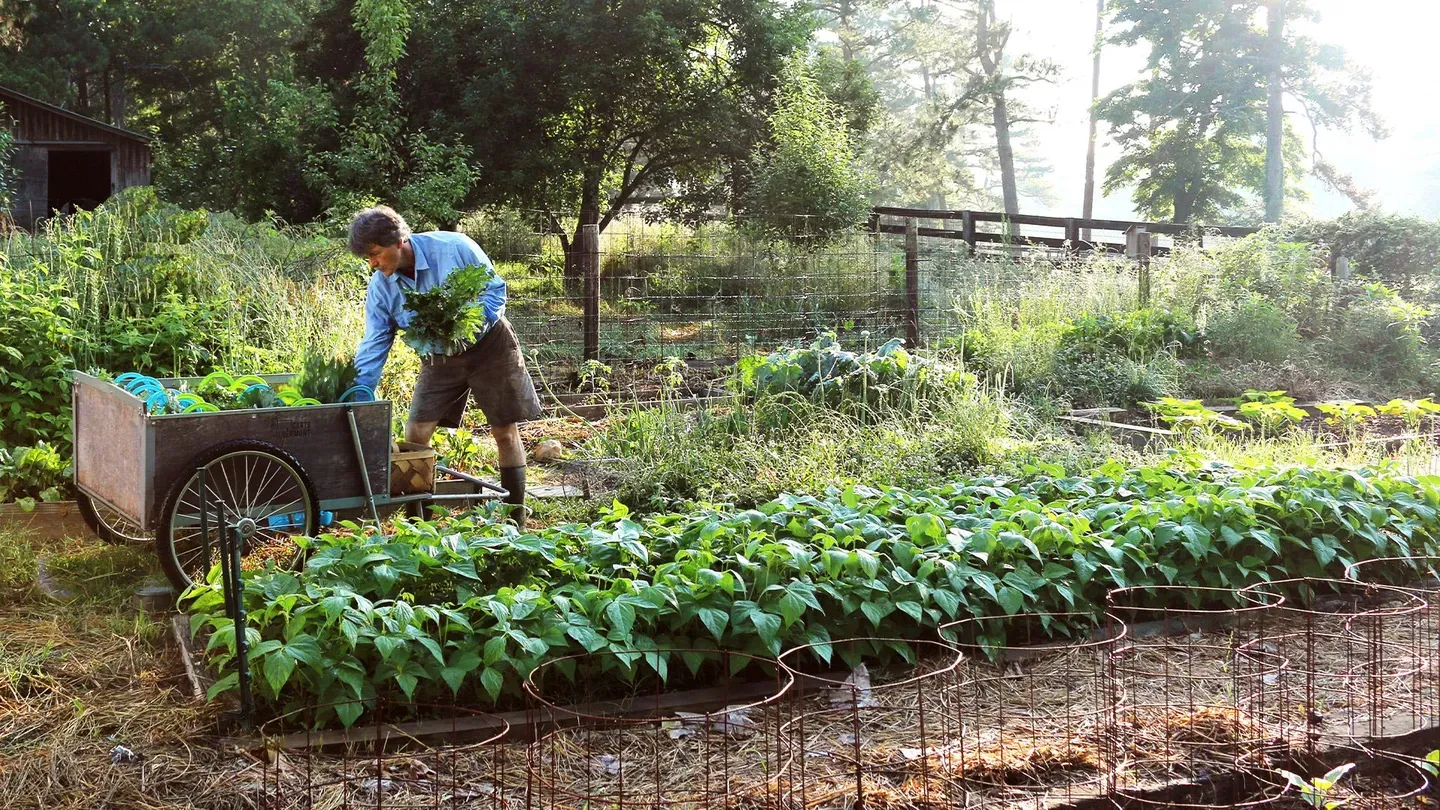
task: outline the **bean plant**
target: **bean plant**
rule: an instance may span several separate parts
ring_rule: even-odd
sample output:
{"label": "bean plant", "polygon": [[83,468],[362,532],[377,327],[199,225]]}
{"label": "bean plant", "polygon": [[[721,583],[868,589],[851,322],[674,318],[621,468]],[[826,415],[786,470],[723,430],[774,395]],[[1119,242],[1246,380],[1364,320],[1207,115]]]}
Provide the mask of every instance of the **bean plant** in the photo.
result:
{"label": "bean plant", "polygon": [[[1435,553],[1440,492],[1432,484],[1385,471],[1308,468],[1252,469],[1175,463],[1130,470],[1115,462],[1080,477],[1043,465],[1018,478],[982,477],[922,490],[847,488],[817,496],[786,495],[751,510],[710,507],[638,518],[617,503],[596,523],[562,525],[524,534],[479,514],[445,523],[402,522],[392,536],[357,528],[305,541],[310,559],[299,573],[271,567],[247,575],[244,592],[251,665],[261,697],[276,709],[328,703],[343,724],[353,723],[381,692],[415,700],[457,699],[482,704],[512,700],[523,678],[541,662],[581,652],[611,652],[666,676],[673,649],[725,649],[772,657],[791,645],[815,643],[817,658],[829,662],[833,638],[932,638],[940,624],[967,617],[990,617],[980,643],[1001,643],[1008,618],[1048,612],[1097,617],[1110,588],[1180,584],[1226,589],[1293,577],[1339,577],[1349,563],[1365,559]],[[220,675],[211,697],[235,687],[235,629],[225,614],[217,569],[182,600]],[[875,643],[872,656],[909,655],[907,646]],[[1077,633],[1087,620],[1053,625],[1055,633]]]}

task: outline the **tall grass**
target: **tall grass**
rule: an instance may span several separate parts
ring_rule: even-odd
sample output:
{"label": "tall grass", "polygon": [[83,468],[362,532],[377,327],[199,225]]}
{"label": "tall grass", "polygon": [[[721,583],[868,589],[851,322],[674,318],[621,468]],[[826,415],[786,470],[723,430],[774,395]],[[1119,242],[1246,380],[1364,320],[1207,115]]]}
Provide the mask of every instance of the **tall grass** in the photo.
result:
{"label": "tall grass", "polygon": [[588,456],[622,460],[610,466],[621,498],[633,506],[661,508],[692,500],[751,506],[786,492],[814,493],[851,484],[919,486],[996,465],[1025,444],[1028,424],[1019,424],[1002,392],[982,385],[965,384],[898,406],[836,410],[791,394],[768,396],[734,406],[687,412],[671,405],[637,410],[608,420],[585,447]]}
{"label": "tall grass", "polygon": [[1111,315],[1137,308],[1133,270],[1121,261],[1099,257],[1056,264],[1044,261],[1002,264],[1008,272],[998,276],[994,274],[995,261],[956,260],[950,273],[955,282],[950,307],[959,326],[957,335],[944,341],[945,345],[959,346],[981,371],[990,374],[999,384],[1012,389],[1027,389],[1054,376],[1055,358],[1062,334],[1069,321],[1087,315]]}
{"label": "tall grass", "polygon": [[[307,348],[352,349],[363,329],[364,275],[335,241],[301,230],[283,230],[268,224],[247,224],[230,215],[182,210],[159,202],[149,188],[128,190],[96,210],[48,220],[37,233],[13,232],[0,240],[0,262],[11,272],[64,292],[74,303],[73,327],[89,336],[113,335],[127,324],[153,328],[170,317],[176,320],[195,318],[204,333],[189,336],[205,344],[213,364],[250,372],[293,369]],[[83,369],[94,365],[108,354],[103,339],[77,342],[75,364]],[[160,368],[142,370],[157,373],[196,369]]]}

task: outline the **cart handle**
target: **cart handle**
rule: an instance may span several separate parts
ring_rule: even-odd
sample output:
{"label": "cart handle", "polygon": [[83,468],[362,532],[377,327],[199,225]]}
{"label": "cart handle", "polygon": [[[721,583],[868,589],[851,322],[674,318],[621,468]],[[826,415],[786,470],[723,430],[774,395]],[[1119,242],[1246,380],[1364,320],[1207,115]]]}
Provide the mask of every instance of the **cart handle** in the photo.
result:
{"label": "cart handle", "polygon": [[484,490],[490,490],[502,498],[509,497],[510,493],[508,489],[485,481],[479,478],[442,465],[436,465],[437,471],[473,484]]}

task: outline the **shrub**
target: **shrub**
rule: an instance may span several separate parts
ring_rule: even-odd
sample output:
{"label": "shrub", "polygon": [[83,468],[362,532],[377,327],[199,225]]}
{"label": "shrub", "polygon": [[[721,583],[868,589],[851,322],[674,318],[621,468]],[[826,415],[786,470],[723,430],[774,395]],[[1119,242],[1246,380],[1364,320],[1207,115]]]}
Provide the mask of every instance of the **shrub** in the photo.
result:
{"label": "shrub", "polygon": [[1380,374],[1388,378],[1414,377],[1423,368],[1425,359],[1422,352],[1425,342],[1421,332],[1421,326],[1430,313],[1422,308],[1406,302],[1388,288],[1377,283],[1364,286],[1362,292],[1351,299],[1340,315],[1330,342],[1331,354],[1343,366],[1358,371]]}
{"label": "shrub", "polygon": [[1112,315],[1083,315],[1070,322],[1060,334],[1060,349],[1080,349],[1100,354],[1109,351],[1132,358],[1141,359],[1164,352],[1172,352],[1180,357],[1194,357],[1203,353],[1204,338],[1194,321],[1183,315],[1165,310],[1149,308]]}
{"label": "shrub", "polygon": [[1161,353],[1145,359],[1133,359],[1113,349],[1096,350],[1080,344],[1073,344],[1058,350],[1047,392],[1050,396],[1060,398],[1074,408],[1113,407],[1127,408],[1142,402],[1155,400],[1177,393],[1179,386],[1180,363],[1169,354]]}
{"label": "shrub", "polygon": [[869,212],[868,183],[855,154],[844,119],[816,81],[802,58],[795,58],[786,66],[774,113],[770,117],[770,138],[751,168],[751,185],[743,200],[743,213],[756,217],[755,224],[769,233],[822,239],[864,223]]}
{"label": "shrub", "polygon": [[472,213],[461,219],[458,230],[469,235],[479,244],[494,263],[532,260],[541,256],[544,240],[541,233],[549,228],[540,227],[538,215],[530,216],[523,212],[511,208],[490,207]]}
{"label": "shrub", "polygon": [[1348,257],[1355,272],[1380,281],[1409,295],[1412,290],[1433,297],[1436,291],[1437,272],[1440,268],[1440,224],[1432,219],[1373,211],[1350,212],[1333,220],[1302,220],[1286,224],[1286,232],[1292,238],[1325,246],[1332,255]]}
{"label": "shrub", "polygon": [[763,396],[790,393],[832,408],[858,407],[862,409],[910,404],[937,389],[957,387],[973,381],[957,369],[939,361],[905,351],[900,337],[887,341],[873,351],[846,351],[833,331],[822,335],[807,347],[792,347],[775,351],[762,360],[757,357],[744,358],[738,366],[738,386],[746,393]]}
{"label": "shrub", "polygon": [[1301,343],[1295,319],[1270,301],[1258,296],[1248,296],[1232,308],[1222,310],[1211,316],[1206,327],[1206,334],[1212,351],[1216,357],[1248,362],[1280,363],[1296,354]]}
{"label": "shrub", "polygon": [[0,444],[29,445],[41,441],[56,441],[64,444],[68,452],[70,412],[70,369],[74,368],[78,337],[76,327],[76,303],[62,283],[0,271],[0,378]]}
{"label": "shrub", "polygon": [[666,407],[630,412],[601,424],[584,450],[593,457],[635,460],[603,468],[623,503],[643,508],[669,508],[688,501],[723,502],[746,506],[762,503],[786,491],[818,491],[837,483],[919,486],[941,475],[968,472],[999,462],[1010,445],[1013,413],[1001,396],[985,388],[970,384],[931,395],[920,408],[889,408],[870,413],[843,412],[790,394],[762,397],[742,408],[683,412]]}
{"label": "shrub", "polygon": [[1228,309],[1231,303],[1257,297],[1268,301],[1294,320],[1301,335],[1314,337],[1325,333],[1328,327],[1333,288],[1323,251],[1309,244],[1287,240],[1277,229],[1267,229],[1257,234],[1212,248],[1182,247],[1158,265],[1156,271],[1156,299],[1199,320],[1207,314]]}
{"label": "shrub", "polygon": [[32,447],[0,448],[0,503],[16,500],[22,502],[37,500],[50,502],[62,500],[70,493],[72,472],[68,459],[48,443],[40,442]]}
{"label": "shrub", "polygon": [[335,242],[304,231],[282,230],[267,224],[246,224],[231,216],[184,210],[159,201],[150,188],[131,188],[94,210],[48,220],[39,233],[0,238],[0,423],[0,444],[29,446],[44,440],[68,454],[70,439],[69,373],[73,368],[137,371],[158,376],[202,375],[220,366],[247,373],[293,371],[306,349],[352,350],[362,330],[363,277],[356,262]]}

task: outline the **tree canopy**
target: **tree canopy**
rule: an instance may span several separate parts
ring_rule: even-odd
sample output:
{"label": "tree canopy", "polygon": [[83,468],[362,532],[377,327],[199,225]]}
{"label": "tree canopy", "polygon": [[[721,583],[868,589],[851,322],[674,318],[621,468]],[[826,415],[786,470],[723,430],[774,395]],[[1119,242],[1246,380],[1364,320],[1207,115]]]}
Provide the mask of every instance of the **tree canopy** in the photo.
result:
{"label": "tree canopy", "polygon": [[[1116,44],[1149,46],[1145,76],[1111,93],[1097,104],[1100,118],[1108,123],[1123,155],[1106,171],[1106,193],[1129,187],[1141,217],[1182,222],[1215,221],[1231,217],[1264,193],[1267,119],[1267,47],[1262,0],[1115,0],[1112,6],[1117,30],[1112,39]],[[1292,26],[1286,28],[1280,55],[1285,94],[1298,105],[1316,133],[1323,128],[1348,128],[1357,123],[1378,135],[1383,131],[1370,108],[1368,76],[1349,67],[1339,47],[1321,45]],[[1305,171],[1303,146],[1293,130],[1286,135],[1285,170],[1293,177]],[[1304,0],[1284,0],[1287,20],[1314,19]],[[1328,174],[1316,151],[1314,165],[1323,178]]]}

